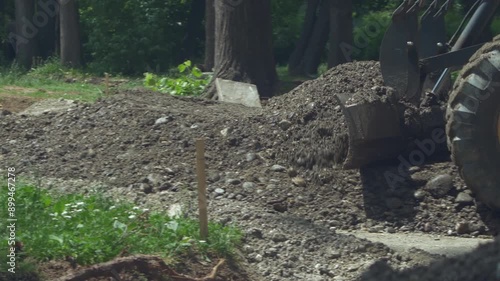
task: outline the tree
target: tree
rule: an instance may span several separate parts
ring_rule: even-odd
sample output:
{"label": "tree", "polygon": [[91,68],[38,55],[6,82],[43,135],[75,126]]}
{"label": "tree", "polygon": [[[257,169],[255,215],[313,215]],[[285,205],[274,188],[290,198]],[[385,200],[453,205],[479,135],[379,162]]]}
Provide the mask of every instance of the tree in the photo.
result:
{"label": "tree", "polygon": [[75,67],[81,66],[82,62],[81,44],[80,37],[79,14],[76,0],[65,0],[61,1],[60,10],[60,40],[61,64],[68,65]]}
{"label": "tree", "polygon": [[215,43],[215,13],[214,0],[206,0],[205,11],[205,52],[204,67],[205,71],[212,71],[214,67]]}
{"label": "tree", "polygon": [[[221,78],[236,81],[251,83],[257,86],[259,93],[262,97],[269,97],[273,95],[277,80],[277,76],[272,49],[271,5],[270,0],[215,0],[215,54],[214,58],[215,66],[214,78]],[[215,96],[215,88],[212,80],[212,85],[208,87],[206,96],[211,97]]]}
{"label": "tree", "polygon": [[9,40],[14,46],[15,44],[17,62],[26,69],[30,68],[36,53],[37,40],[36,42],[37,28],[30,22],[33,18],[35,8],[35,4],[34,0],[15,0],[15,20],[16,34],[9,34]]}
{"label": "tree", "polygon": [[303,66],[304,62],[303,59],[305,51],[309,43],[309,40],[313,31],[316,20],[316,15],[320,0],[308,0],[304,22],[301,34],[295,48],[290,57],[288,65],[288,71],[290,75],[299,75],[304,73]]}
{"label": "tree", "polygon": [[353,9],[352,0],[333,0],[330,6],[330,35],[329,42],[328,67],[330,68],[349,61],[342,50],[343,46],[352,46],[353,42],[353,21],[352,17]]}
{"label": "tree", "polygon": [[197,44],[202,40],[203,34],[203,25],[202,23],[204,15],[205,9],[205,0],[191,0],[190,7],[189,15],[187,21],[186,28],[186,32],[184,37],[182,41],[182,50],[180,54],[180,61],[182,62],[191,58],[196,55]]}
{"label": "tree", "polygon": [[290,57],[288,68],[289,75],[316,75],[327,43],[329,41],[328,65],[331,67],[347,61],[340,47],[346,44],[352,45],[353,38],[352,9],[352,0],[308,0],[307,7],[302,33],[294,51]]}

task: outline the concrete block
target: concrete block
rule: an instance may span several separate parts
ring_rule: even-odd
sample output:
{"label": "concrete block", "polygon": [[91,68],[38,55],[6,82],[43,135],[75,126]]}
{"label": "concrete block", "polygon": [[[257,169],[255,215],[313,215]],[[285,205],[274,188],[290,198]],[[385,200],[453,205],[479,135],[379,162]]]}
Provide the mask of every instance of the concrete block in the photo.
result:
{"label": "concrete block", "polygon": [[258,92],[256,85],[252,84],[239,82],[217,78],[215,82],[219,101],[231,103],[235,103],[244,105],[249,107],[253,107],[262,108]]}

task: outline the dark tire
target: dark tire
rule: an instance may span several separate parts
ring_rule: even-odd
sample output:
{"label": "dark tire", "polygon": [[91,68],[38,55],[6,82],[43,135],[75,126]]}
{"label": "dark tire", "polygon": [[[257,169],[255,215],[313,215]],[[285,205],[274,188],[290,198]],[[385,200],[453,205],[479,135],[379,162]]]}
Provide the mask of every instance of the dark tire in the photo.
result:
{"label": "dark tire", "polygon": [[446,129],[448,140],[448,146],[451,152],[453,160],[458,167],[461,175],[467,185],[475,194],[476,198],[493,209],[500,210],[500,69],[500,37],[496,37],[493,41],[487,44],[477,51],[464,68],[455,83],[453,91],[450,96],[446,115],[447,121]]}

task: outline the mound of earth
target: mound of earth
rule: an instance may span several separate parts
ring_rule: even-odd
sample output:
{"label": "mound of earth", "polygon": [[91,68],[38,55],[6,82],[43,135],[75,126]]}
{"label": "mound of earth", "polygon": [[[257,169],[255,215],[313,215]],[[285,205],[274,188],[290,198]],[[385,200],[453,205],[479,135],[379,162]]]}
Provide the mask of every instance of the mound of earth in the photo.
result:
{"label": "mound of earth", "polygon": [[[336,165],[345,155],[347,129],[335,93],[353,94],[353,100],[390,97],[393,90],[383,87],[378,62],[354,62],[336,67],[318,79],[307,82],[287,94],[270,99],[263,110],[193,98],[180,98],[140,90],[122,92],[93,104],[75,103],[65,112],[44,112],[40,116],[14,114],[0,117],[0,172],[11,166],[16,168],[18,175],[35,179],[45,187],[64,192],[101,192],[160,210],[165,210],[177,203],[182,204],[187,215],[196,215],[195,140],[202,137],[206,140],[206,153],[210,216],[221,222],[238,224],[247,234],[242,256],[266,280],[345,280],[352,280],[378,259],[388,259],[398,269],[428,262],[432,257],[415,260],[411,255],[399,256],[386,247],[348,236],[334,233],[336,229],[353,230],[361,229],[373,232],[425,232],[439,235],[474,236],[495,234],[498,219],[486,208],[477,203],[448,159],[406,167],[408,171],[401,174],[399,162],[382,164],[360,170],[343,170]],[[401,176],[396,185],[389,186],[386,176],[388,172]]]}

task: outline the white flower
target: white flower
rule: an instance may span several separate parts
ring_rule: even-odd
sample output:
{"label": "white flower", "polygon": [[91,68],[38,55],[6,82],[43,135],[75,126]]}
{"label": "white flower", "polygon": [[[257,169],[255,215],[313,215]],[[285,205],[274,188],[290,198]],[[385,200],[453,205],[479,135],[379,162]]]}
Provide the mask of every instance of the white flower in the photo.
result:
{"label": "white flower", "polygon": [[113,206],[110,207],[109,210],[112,210],[116,208],[117,207],[113,205]]}
{"label": "white flower", "polygon": [[77,202],[75,206],[79,206],[84,205],[84,202]]}
{"label": "white flower", "polygon": [[148,212],[149,210],[150,209],[147,208],[143,209],[143,212]]}
{"label": "white flower", "polygon": [[71,216],[65,215],[62,216],[67,219],[71,219]]}
{"label": "white flower", "polygon": [[132,219],[136,218],[136,216],[135,215],[131,215],[127,218]]}
{"label": "white flower", "polygon": [[139,210],[139,207],[135,206],[131,209],[135,210]]}
{"label": "white flower", "polygon": [[82,209],[77,209],[73,212],[78,212],[76,213],[81,212],[84,210]]}
{"label": "white flower", "polygon": [[67,215],[69,213],[66,211],[64,211],[60,214],[63,216]]}

